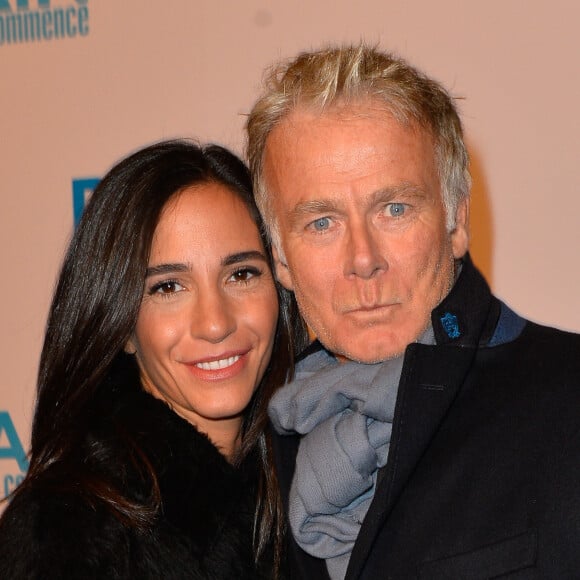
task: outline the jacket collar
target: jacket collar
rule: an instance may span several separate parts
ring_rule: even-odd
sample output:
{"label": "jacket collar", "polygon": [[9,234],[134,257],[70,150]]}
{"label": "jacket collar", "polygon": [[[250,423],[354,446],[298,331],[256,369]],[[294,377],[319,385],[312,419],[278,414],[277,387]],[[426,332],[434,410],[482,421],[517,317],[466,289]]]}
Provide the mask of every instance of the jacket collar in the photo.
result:
{"label": "jacket collar", "polygon": [[431,319],[437,345],[443,345],[452,344],[456,346],[475,346],[487,344],[493,333],[500,313],[500,306],[498,301],[494,299],[484,278],[474,265],[469,254],[466,254],[461,262],[461,271],[453,287],[447,296],[432,312]]}

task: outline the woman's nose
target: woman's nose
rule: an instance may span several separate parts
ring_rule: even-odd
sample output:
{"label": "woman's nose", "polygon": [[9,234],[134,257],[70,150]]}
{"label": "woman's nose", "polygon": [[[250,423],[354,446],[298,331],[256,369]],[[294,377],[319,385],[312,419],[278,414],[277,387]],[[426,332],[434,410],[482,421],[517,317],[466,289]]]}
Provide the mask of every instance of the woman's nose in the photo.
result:
{"label": "woman's nose", "polygon": [[191,331],[194,336],[213,343],[218,343],[222,341],[236,330],[237,324],[236,310],[231,300],[221,292],[217,291],[205,292],[198,299],[193,307],[194,311],[192,316]]}

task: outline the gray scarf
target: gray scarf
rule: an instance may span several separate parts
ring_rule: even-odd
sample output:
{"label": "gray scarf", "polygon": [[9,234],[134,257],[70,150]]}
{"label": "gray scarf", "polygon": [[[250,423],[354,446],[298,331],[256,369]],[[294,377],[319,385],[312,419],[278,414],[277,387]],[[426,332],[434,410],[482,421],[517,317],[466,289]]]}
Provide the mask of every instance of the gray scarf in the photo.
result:
{"label": "gray scarf", "polygon": [[[352,362],[340,364],[323,350],[307,357],[299,364],[295,380],[277,392],[270,403],[269,414],[276,431],[281,434],[300,433],[302,437],[296,459],[296,467],[289,498],[289,523],[297,543],[308,553],[316,557],[325,559],[332,580],[344,578],[351,553],[362,523],[374,494],[378,469],[384,466],[387,461],[397,391],[403,363],[403,356],[377,364],[363,364]],[[420,342],[434,344],[433,334],[430,328],[421,338]]]}

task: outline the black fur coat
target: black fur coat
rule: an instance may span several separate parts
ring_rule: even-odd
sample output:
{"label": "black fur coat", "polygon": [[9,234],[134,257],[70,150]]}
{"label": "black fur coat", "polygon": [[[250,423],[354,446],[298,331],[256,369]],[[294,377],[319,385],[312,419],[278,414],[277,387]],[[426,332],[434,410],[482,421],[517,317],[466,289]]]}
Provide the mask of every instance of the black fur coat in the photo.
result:
{"label": "black fur coat", "polygon": [[[76,457],[48,469],[45,474],[12,500],[0,521],[0,579],[74,579],[252,579],[269,577],[269,572],[257,572],[253,563],[252,534],[257,468],[256,461],[248,460],[239,469],[230,465],[207,438],[169,409],[167,405],[142,392],[134,369],[124,369],[121,390],[118,376],[105,385],[87,426],[85,440],[79,442]],[[151,482],[130,458],[132,452],[124,442],[128,436],[147,457],[157,475],[162,504],[160,515],[140,530],[123,524],[101,500],[95,500],[84,481],[93,481],[93,474],[112,483],[128,497],[138,502],[146,501],[151,492]]]}

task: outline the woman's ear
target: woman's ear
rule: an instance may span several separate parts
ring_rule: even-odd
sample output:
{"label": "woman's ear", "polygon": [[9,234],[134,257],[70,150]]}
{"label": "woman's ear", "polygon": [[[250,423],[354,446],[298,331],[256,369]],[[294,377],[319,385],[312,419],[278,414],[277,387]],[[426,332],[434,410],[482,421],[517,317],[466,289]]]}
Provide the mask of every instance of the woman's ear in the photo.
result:
{"label": "woman's ear", "polygon": [[134,343],[133,338],[132,336],[127,342],[124,347],[124,352],[131,355],[136,353],[137,349]]}

